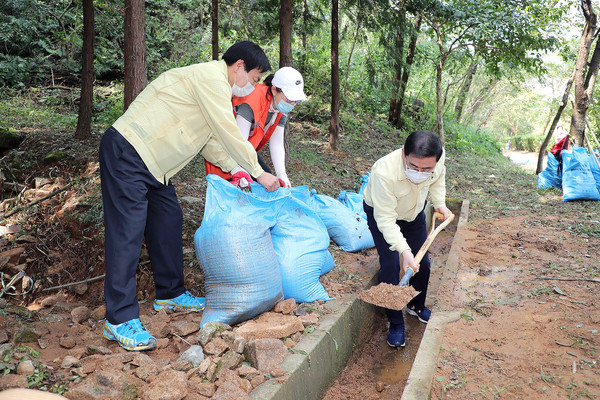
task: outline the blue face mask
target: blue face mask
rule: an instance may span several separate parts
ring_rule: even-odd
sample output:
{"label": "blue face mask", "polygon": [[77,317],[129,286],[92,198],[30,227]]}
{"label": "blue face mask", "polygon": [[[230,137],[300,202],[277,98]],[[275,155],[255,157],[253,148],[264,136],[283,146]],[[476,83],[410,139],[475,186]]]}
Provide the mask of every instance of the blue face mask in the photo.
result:
{"label": "blue face mask", "polygon": [[285,114],[286,114],[292,111],[294,107],[294,105],[288,103],[283,100],[280,100],[276,105],[277,109],[281,112]]}

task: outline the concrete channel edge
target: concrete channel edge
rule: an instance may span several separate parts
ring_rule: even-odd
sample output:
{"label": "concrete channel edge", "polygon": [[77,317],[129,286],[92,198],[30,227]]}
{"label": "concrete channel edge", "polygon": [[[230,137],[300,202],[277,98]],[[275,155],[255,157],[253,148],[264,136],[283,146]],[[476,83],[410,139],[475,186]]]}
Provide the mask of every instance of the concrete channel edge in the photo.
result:
{"label": "concrete channel edge", "polygon": [[[449,323],[457,321],[461,318],[461,311],[451,310],[437,312],[435,309],[424,333],[403,392],[401,400],[424,400],[430,398],[437,360],[439,355],[444,328]],[[456,276],[459,265],[459,254],[463,239],[462,232],[468,221],[469,207],[469,200],[463,200],[456,232],[443,271],[443,281],[447,284],[455,280],[451,279]],[[447,306],[439,303],[436,308],[444,310]]]}
{"label": "concrete channel edge", "polygon": [[[319,326],[311,333],[305,336],[286,357],[280,366],[289,374],[283,382],[272,379],[259,386],[250,393],[251,400],[319,400],[346,365],[355,348],[359,343],[359,338],[370,330],[375,319],[377,307],[361,301],[354,295],[330,301],[325,304],[326,314],[321,318]],[[401,400],[423,400],[429,398],[435,366],[440,348],[443,329],[446,324],[460,318],[460,311],[435,312],[426,329],[414,362]],[[456,234],[447,260],[444,274],[449,274],[458,269],[458,254],[460,242],[456,240],[460,233],[461,227],[468,219],[469,202],[463,200]],[[365,286],[367,288],[377,283],[378,258],[374,257],[368,267],[371,278]]]}

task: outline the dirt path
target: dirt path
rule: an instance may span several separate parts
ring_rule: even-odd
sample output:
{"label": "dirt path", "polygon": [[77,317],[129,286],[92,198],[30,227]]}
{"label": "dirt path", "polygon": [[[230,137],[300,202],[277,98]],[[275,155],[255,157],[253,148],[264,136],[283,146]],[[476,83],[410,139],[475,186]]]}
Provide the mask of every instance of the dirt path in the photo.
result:
{"label": "dirt path", "polygon": [[[538,158],[539,154],[534,152],[521,151],[515,150],[510,150],[508,151],[504,150],[503,155],[509,158],[513,163],[518,165],[522,167],[526,171],[535,173],[537,166]],[[545,168],[547,160],[545,159],[543,163],[543,168]]]}
{"label": "dirt path", "polygon": [[515,399],[564,399],[597,398],[600,394],[600,314],[598,298],[600,291],[598,255],[600,249],[598,239],[592,236],[586,239],[574,235],[564,229],[557,216],[538,220],[525,215],[497,219],[493,221],[470,221],[461,250],[458,274],[452,278],[455,286],[451,292],[439,294],[440,303],[444,309],[462,310],[462,319],[449,325],[444,332],[431,399]]}

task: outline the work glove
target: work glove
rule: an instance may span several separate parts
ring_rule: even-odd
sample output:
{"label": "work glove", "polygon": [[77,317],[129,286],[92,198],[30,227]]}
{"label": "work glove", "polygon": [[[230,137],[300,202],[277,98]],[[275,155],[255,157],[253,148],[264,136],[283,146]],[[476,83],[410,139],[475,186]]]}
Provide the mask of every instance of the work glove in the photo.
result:
{"label": "work glove", "polygon": [[248,187],[250,183],[254,182],[253,181],[249,174],[245,171],[238,171],[232,175],[230,182],[235,186],[242,188]]}
{"label": "work glove", "polygon": [[281,187],[291,187],[291,184],[287,176],[287,174],[278,174],[277,176],[280,183]]}

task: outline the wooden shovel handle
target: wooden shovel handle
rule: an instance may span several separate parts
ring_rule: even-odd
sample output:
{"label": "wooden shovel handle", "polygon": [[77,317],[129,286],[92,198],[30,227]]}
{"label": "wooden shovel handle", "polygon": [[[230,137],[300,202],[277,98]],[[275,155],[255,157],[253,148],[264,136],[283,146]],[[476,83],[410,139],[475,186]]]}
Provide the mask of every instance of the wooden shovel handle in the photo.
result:
{"label": "wooden shovel handle", "polygon": [[415,263],[419,264],[422,259],[435,238],[441,230],[445,228],[449,223],[453,221],[455,216],[452,212],[436,229],[435,226],[435,221],[439,215],[439,217],[443,217],[443,213],[435,212],[432,218],[430,231],[428,236],[426,240],[418,252],[415,257]]}

